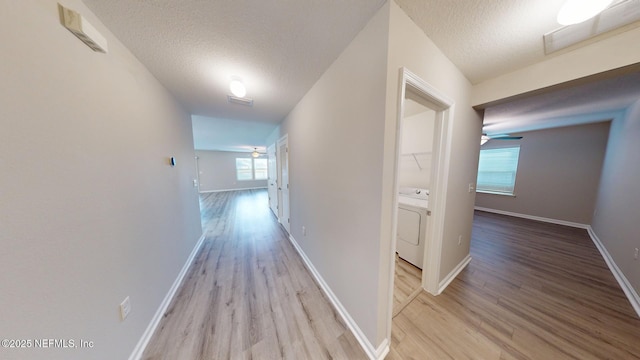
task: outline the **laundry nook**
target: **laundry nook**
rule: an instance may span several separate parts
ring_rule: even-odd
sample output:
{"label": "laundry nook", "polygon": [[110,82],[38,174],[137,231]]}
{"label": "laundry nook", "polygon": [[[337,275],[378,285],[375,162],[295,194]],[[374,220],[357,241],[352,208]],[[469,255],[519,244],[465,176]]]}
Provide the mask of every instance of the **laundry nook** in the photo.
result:
{"label": "laundry nook", "polygon": [[431,174],[435,117],[436,112],[407,97],[405,101],[405,111],[401,126],[400,154],[397,177],[399,186],[396,240],[396,252],[400,258],[421,269],[423,268],[427,230],[429,223],[428,218],[430,214],[429,201],[429,189],[431,178]]}

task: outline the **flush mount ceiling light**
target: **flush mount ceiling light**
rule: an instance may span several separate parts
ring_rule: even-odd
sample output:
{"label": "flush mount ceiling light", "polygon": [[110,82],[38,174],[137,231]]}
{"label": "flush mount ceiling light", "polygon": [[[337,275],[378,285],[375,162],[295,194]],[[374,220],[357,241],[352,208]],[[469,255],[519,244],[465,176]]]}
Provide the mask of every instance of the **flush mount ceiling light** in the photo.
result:
{"label": "flush mount ceiling light", "polygon": [[596,16],[608,7],[614,0],[567,0],[558,13],[557,18],[558,23],[562,25],[570,25],[580,23]]}
{"label": "flush mount ceiling light", "polygon": [[242,81],[238,79],[233,79],[230,83],[230,92],[235,96],[239,98],[242,98],[246,96],[246,88]]}

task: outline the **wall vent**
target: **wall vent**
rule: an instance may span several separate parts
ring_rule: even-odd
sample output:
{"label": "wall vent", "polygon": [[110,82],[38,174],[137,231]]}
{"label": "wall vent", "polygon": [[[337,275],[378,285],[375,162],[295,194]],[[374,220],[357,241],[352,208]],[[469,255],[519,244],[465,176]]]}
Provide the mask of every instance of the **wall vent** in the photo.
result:
{"label": "wall vent", "polygon": [[93,50],[98,52],[107,53],[107,40],[84,18],[79,13],[58,4],[62,23],[65,27]]}
{"label": "wall vent", "polygon": [[232,95],[228,95],[228,101],[231,103],[235,103],[241,105],[252,107],[253,105],[253,99],[247,98],[242,98],[236,97]]}

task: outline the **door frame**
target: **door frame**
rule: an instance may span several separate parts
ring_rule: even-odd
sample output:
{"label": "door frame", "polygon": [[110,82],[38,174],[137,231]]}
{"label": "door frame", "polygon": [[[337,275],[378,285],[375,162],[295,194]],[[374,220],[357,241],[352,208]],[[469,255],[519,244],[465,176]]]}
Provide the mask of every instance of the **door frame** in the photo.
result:
{"label": "door frame", "polygon": [[390,340],[392,322],[395,260],[398,202],[398,170],[400,154],[401,129],[405,107],[405,99],[408,88],[412,95],[417,95],[420,99],[414,99],[429,108],[436,111],[430,185],[429,206],[431,213],[428,220],[427,239],[425,243],[425,251],[422,275],[422,287],[431,294],[439,295],[441,291],[439,284],[441,259],[445,217],[446,197],[450,164],[451,143],[453,132],[453,120],[455,103],[443,93],[403,66],[399,71],[399,86],[398,93],[395,136],[394,177],[392,232],[391,246],[389,250],[389,282],[388,305],[388,324],[387,333]]}
{"label": "door frame", "polygon": [[199,161],[200,157],[196,154],[197,155],[194,155],[196,171],[196,185],[198,193],[200,193],[200,170]]}
{"label": "door frame", "polygon": [[[288,134],[284,134],[276,143],[276,151],[277,173],[278,179],[277,183],[278,193],[278,209],[277,218],[287,232],[290,233],[290,188],[289,186],[291,173],[290,168],[288,146]],[[281,188],[283,187],[282,170],[283,156],[286,160],[287,168],[287,184],[285,184],[288,188],[289,192],[289,196],[287,197],[287,201],[284,201]],[[282,154],[281,146],[284,144],[286,149],[284,154]],[[286,219],[284,218],[285,214],[285,208],[286,210]]]}
{"label": "door frame", "polygon": [[269,198],[269,206],[271,210],[277,218],[278,214],[278,172],[276,149],[276,142],[267,147],[268,169],[268,181],[267,185]]}

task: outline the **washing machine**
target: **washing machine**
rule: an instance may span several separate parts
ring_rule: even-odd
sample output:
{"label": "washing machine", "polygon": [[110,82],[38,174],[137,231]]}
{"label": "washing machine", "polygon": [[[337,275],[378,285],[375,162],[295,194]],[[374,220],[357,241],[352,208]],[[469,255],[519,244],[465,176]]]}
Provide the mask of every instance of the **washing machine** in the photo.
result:
{"label": "washing machine", "polygon": [[398,205],[396,250],[400,258],[405,260],[422,270],[428,220],[428,202],[429,190],[418,188],[401,188],[398,197]]}

